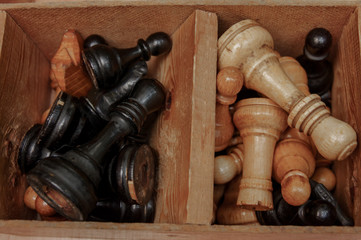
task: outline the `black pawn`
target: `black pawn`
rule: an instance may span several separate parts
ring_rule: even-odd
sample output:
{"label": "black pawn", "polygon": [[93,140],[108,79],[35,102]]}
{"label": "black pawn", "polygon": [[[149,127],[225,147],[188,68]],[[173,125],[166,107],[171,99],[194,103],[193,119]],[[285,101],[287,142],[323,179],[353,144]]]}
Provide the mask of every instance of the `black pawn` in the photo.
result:
{"label": "black pawn", "polygon": [[172,42],[169,36],[166,33],[158,32],[151,35],[145,40],[139,39],[136,47],[125,49],[119,49],[100,44],[94,46],[83,50],[82,57],[87,71],[96,89],[108,89],[116,84],[120,79],[128,65],[132,62],[138,59],[148,61],[153,56],[157,56],[169,52],[172,46]]}
{"label": "black pawn", "polygon": [[104,45],[108,45],[108,44],[105,39],[101,36],[96,34],[93,34],[89,36],[84,40],[83,47],[85,49],[92,47],[96,45],[102,44]]}
{"label": "black pawn", "polygon": [[330,48],[332,44],[332,36],[329,31],[323,28],[315,28],[310,31],[306,37],[304,49],[304,54],[298,57],[297,59],[301,65],[305,70],[307,74],[308,80],[308,84],[310,92],[320,95],[322,99],[326,104],[330,105],[330,91],[332,86],[333,78],[333,73],[332,64],[325,59],[328,57]]}

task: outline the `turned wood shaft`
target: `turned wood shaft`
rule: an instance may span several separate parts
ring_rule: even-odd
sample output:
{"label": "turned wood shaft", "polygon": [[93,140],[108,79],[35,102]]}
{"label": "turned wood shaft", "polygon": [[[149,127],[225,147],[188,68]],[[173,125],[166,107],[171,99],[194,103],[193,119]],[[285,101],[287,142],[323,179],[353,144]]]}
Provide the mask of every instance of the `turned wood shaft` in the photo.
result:
{"label": "turned wood shaft", "polygon": [[288,122],[289,126],[294,127],[308,135],[310,135],[320,154],[326,158],[332,160],[342,160],[348,157],[355,149],[357,145],[356,133],[350,125],[330,116],[330,112],[326,108],[325,104],[320,101],[320,97],[314,94],[307,96],[294,85],[280,65],[278,58],[273,49],[273,39],[269,32],[253,20],[243,20],[229,28],[218,40],[218,68],[221,69],[228,66],[239,67],[244,76],[244,83],[246,87],[255,90],[271,99],[289,113]]}

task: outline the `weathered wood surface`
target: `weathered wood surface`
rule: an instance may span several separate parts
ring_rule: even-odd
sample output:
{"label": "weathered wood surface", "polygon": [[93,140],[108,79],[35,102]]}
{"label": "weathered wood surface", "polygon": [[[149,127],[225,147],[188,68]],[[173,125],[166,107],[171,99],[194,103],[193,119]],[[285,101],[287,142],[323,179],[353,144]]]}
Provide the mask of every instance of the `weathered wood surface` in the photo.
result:
{"label": "weathered wood surface", "polygon": [[[154,76],[162,82],[168,91],[166,108],[159,117],[152,135],[151,144],[159,152],[159,175],[157,191],[156,216],[156,222],[209,224],[212,218],[213,196],[213,179],[214,151],[216,75],[217,19],[215,14],[202,11],[195,11],[179,28],[172,36],[173,46],[172,51],[164,59],[156,59],[155,63],[159,70],[154,72]],[[154,68],[151,63],[150,69]]]}
{"label": "weathered wood surface", "polygon": [[121,240],[138,239],[151,239],[166,240],[171,239],[178,240],[188,239],[211,240],[227,239],[260,240],[265,239],[274,240],[303,240],[301,239],[314,240],[324,239],[333,240],[357,240],[361,238],[361,227],[306,227],[284,226],[279,227],[269,226],[235,226],[213,225],[215,226],[160,224],[119,224],[115,223],[75,222],[59,222],[29,221],[13,220],[11,221],[0,221],[0,238],[5,239],[20,239],[24,240],[29,239],[53,240],[58,239],[117,239]]}

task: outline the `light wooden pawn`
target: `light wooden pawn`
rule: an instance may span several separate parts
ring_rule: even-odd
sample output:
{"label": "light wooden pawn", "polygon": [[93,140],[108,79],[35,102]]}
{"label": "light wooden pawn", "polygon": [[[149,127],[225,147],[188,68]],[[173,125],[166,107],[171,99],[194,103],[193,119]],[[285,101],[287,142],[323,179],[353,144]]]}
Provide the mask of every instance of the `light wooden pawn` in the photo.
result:
{"label": "light wooden pawn", "polygon": [[232,137],[234,132],[234,128],[231,115],[229,111],[229,106],[235,102],[237,98],[237,94],[241,89],[243,85],[243,77],[241,73],[238,68],[232,67],[227,67],[221,70],[220,70],[217,76],[216,87],[217,85],[216,106],[216,117],[215,140],[215,152],[223,150],[227,147]]}
{"label": "light wooden pawn", "polygon": [[273,177],[277,182],[281,184],[281,190],[284,200],[289,204],[295,206],[299,206],[305,203],[309,199],[311,192],[311,187],[309,183],[309,178],[313,175],[315,168],[315,163],[314,154],[307,137],[294,128],[288,128],[284,135],[282,140],[277,143],[274,155],[273,168]]}
{"label": "light wooden pawn", "polygon": [[256,215],[254,210],[245,209],[237,205],[237,201],[239,190],[239,186],[241,179],[241,175],[239,175],[231,181],[228,185],[224,196],[224,200],[217,212],[217,221],[219,224],[230,225],[259,225]]}
{"label": "light wooden pawn", "polygon": [[244,153],[243,155],[244,148],[243,144],[238,144],[237,146],[233,147],[227,155],[222,155],[218,156],[215,158],[214,167],[214,183],[217,184],[224,184],[230,182],[235,176],[240,174],[242,170],[242,167],[244,159]]}
{"label": "light wooden pawn", "polygon": [[274,148],[281,134],[287,127],[287,113],[270,99],[262,98],[251,98],[239,101],[236,105],[236,111],[233,117],[233,122],[238,129],[243,140],[244,150],[244,156],[242,178],[240,185],[240,190],[237,204],[252,209],[260,211],[273,209],[272,190],[272,183],[271,179]]}
{"label": "light wooden pawn", "polygon": [[332,160],[343,160],[349,156],[355,149],[357,145],[357,140],[356,133],[350,125],[331,116],[329,111],[318,95],[314,94],[307,96],[295,86],[283,70],[273,49],[274,45],[272,37],[269,32],[258,23],[252,20],[243,20],[230,27],[218,40],[218,68],[221,69],[228,66],[239,67],[244,76],[245,87],[255,90],[261,93],[274,101],[286,111],[289,113],[288,122],[289,126],[294,127],[308,135],[310,135],[319,153],[326,158]]}

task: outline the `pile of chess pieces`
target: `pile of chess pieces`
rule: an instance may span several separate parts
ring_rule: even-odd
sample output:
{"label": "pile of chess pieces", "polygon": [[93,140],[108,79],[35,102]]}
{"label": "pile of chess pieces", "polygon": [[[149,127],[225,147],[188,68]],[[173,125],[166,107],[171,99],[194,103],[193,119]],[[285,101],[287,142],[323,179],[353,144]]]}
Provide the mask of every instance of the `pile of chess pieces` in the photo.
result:
{"label": "pile of chess pieces", "polygon": [[252,20],[243,20],[230,27],[218,40],[218,65],[216,111],[215,157],[214,172],[214,221],[218,224],[309,225],[321,226],[336,225],[353,225],[353,220],[343,212],[331,193],[336,183],[336,178],[330,167],[334,161],[345,161],[357,146],[357,137],[353,127],[331,116],[330,111],[331,106],[332,66],[327,59],[333,36],[324,28],[311,29],[305,40],[304,53],[296,59],[281,55],[273,49],[273,40],[271,34],[258,23]]}
{"label": "pile of chess pieces", "polygon": [[104,38],[96,34],[87,37],[84,41],[76,30],[68,30],[64,35],[59,48],[51,61],[50,79],[53,90],[53,104],[43,115],[39,123],[35,124],[23,137],[18,154],[18,163],[21,171],[26,174],[29,185],[24,197],[24,203],[39,214],[40,219],[51,220],[82,220],[124,222],[152,222],[155,214],[154,191],[156,187],[155,177],[157,154],[148,144],[148,133],[153,121],[164,105],[166,92],[159,80],[146,78],[148,68],[146,63],[151,57],[166,54],[171,50],[172,42],[169,36],[162,32],[151,34],[146,40],[140,39],[135,47],[127,49],[119,49],[109,46]]}

